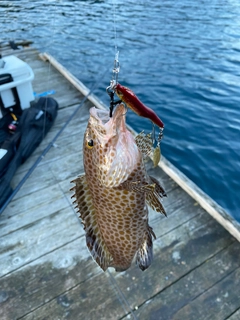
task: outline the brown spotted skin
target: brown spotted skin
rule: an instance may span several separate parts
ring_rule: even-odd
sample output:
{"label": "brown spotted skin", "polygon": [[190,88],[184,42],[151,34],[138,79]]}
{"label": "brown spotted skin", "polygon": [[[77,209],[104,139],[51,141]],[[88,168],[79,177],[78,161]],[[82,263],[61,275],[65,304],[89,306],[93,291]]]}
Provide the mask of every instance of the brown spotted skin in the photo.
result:
{"label": "brown spotted skin", "polygon": [[93,257],[103,270],[113,266],[119,272],[129,268],[135,255],[137,263],[142,270],[148,268],[152,260],[152,238],[154,234],[148,223],[148,210],[146,202],[160,212],[165,213],[159,199],[164,195],[164,191],[155,179],[155,182],[147,175],[143,160],[143,156],[132,135],[125,127],[124,106],[120,104],[116,109],[112,119],[107,122],[107,128],[96,120],[96,115],[92,111],[85,134],[83,146],[85,176],[80,177],[73,181],[76,185],[71,189],[75,191],[74,195],[86,233],[87,245]]}
{"label": "brown spotted skin", "polygon": [[[107,188],[101,185],[97,177],[97,168],[93,165],[92,152],[85,144],[84,149],[84,165],[86,177],[91,194],[93,203],[95,208],[99,226],[100,235],[103,239],[113,259],[113,263],[112,264],[115,268],[125,270],[130,266],[136,252],[145,238],[147,237],[148,225],[147,213],[145,207],[145,192],[137,192],[129,191],[120,187]],[[131,181],[140,181],[145,178],[145,171],[141,162],[137,163],[136,169],[132,173],[128,180]]]}

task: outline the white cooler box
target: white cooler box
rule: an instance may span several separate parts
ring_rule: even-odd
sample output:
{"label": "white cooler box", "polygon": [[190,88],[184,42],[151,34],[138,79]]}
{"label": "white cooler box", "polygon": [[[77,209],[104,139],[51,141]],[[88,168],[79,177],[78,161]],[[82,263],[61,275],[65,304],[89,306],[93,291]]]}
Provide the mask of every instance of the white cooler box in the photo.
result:
{"label": "white cooler box", "polygon": [[34,100],[34,96],[31,82],[34,78],[34,74],[32,70],[29,65],[21,60],[15,56],[11,55],[12,56],[7,56],[0,59],[0,118],[7,112],[9,107],[12,112],[21,113],[21,110],[25,109],[30,107],[30,102]]}

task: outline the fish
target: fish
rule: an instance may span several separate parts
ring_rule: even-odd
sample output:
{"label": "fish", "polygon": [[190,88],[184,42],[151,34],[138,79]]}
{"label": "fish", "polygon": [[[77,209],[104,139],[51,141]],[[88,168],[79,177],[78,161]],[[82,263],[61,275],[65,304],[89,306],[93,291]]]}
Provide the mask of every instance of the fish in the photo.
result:
{"label": "fish", "polygon": [[101,110],[94,107],[90,108],[90,116],[83,140],[83,153],[84,173],[72,181],[74,185],[72,189],[74,202],[85,231],[86,244],[93,258],[104,272],[111,266],[118,272],[127,270],[131,265],[134,257],[139,268],[144,271],[151,265],[153,258],[153,239],[155,235],[148,222],[148,205],[158,212],[167,215],[162,204],[162,198],[167,195],[157,179],[148,175],[144,162],[144,152],[149,152],[145,145],[143,133],[135,139],[133,135],[126,127],[125,107],[123,103],[119,103],[116,107],[111,118],[107,110]]}
{"label": "fish", "polygon": [[144,117],[149,119],[155,124],[162,129],[164,128],[164,124],[154,111],[142,103],[132,90],[126,87],[121,85],[120,83],[116,83],[113,88],[114,91],[117,95],[121,101],[122,101],[139,116]]}

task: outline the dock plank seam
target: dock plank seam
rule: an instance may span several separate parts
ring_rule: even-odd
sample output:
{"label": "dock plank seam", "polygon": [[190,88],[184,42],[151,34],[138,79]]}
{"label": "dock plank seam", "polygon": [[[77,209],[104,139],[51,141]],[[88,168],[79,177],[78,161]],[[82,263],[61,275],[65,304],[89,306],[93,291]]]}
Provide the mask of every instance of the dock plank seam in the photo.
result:
{"label": "dock plank seam", "polygon": [[223,320],[226,320],[231,319],[232,316],[239,311],[240,311],[240,307],[238,307],[235,311],[231,313],[228,317]]}
{"label": "dock plank seam", "polygon": [[[234,239],[233,241],[226,246],[208,257],[208,258],[197,265],[190,270],[188,271],[177,279],[173,281],[168,285],[167,285],[161,290],[155,294],[150,297],[142,303],[138,305],[138,309],[139,309],[145,305],[147,303],[171,287],[176,283],[190,274],[195,270],[199,268],[203,265],[209,260],[212,259],[219,254],[227,249],[235,243],[238,241]],[[210,287],[203,291],[195,297],[190,301],[193,301],[203,294],[205,292],[206,292],[216,285],[216,284],[220,282],[238,269],[240,268],[239,266],[232,270],[226,275],[212,285]],[[125,315],[120,318],[117,320],[121,320],[126,319],[126,315]],[[185,307],[188,303],[187,303],[177,310],[178,311]]]}
{"label": "dock plank seam", "polygon": [[[220,283],[225,279],[228,277],[238,269],[240,269],[239,265],[238,267],[236,267],[224,276],[219,280],[218,280],[213,284],[206,289],[201,292],[201,293],[197,295],[196,295],[193,299],[192,298],[190,303],[194,301],[202,295],[210,290],[219,283]],[[187,304],[178,309],[178,311],[179,311],[184,308]],[[222,250],[219,252],[220,253]]]}
{"label": "dock plank seam", "polygon": [[56,250],[60,250],[58,249],[62,248],[70,243],[74,242],[75,241],[84,237],[84,235],[82,235],[75,238],[71,239],[71,241],[68,241],[61,245],[41,255],[40,255],[36,258],[28,261],[20,266],[16,268],[11,270],[11,271],[4,274],[5,275],[0,276],[0,279],[2,279],[6,277],[7,276],[11,275],[11,274],[20,270],[30,264],[40,259],[46,255],[56,251]]}
{"label": "dock plank seam", "polygon": [[[33,313],[37,310],[41,308],[45,305],[49,303],[50,303],[64,294],[65,294],[76,288],[80,285],[85,283],[88,279],[85,279],[85,280],[78,283],[64,291],[53,297],[47,301],[48,302],[43,303],[35,308],[32,309],[32,310],[17,318],[17,320],[24,319],[24,318],[32,313]],[[96,273],[96,274],[91,277],[93,280],[96,276],[97,278],[102,272],[102,270],[98,270],[100,271]]]}
{"label": "dock plank seam", "polygon": [[[171,233],[180,227],[183,226],[188,223],[192,220],[196,218],[196,217],[200,215],[198,212],[197,214],[191,217],[187,220],[184,221],[180,223],[176,226],[171,229],[170,228],[167,232],[163,233],[158,237],[156,238],[159,239],[160,239],[165,236]],[[210,219],[211,220],[210,216],[208,220],[207,218],[207,223]],[[152,221],[156,221],[160,219],[155,219]]]}

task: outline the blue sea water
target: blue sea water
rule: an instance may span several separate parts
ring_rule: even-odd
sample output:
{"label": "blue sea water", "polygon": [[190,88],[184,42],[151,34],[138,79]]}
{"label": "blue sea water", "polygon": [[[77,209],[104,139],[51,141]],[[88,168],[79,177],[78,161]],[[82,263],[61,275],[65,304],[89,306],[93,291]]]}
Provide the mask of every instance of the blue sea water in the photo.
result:
{"label": "blue sea water", "polygon": [[[89,88],[96,86],[94,93],[105,102],[109,101],[105,89],[109,84],[116,46],[119,51],[119,59],[121,67],[119,78],[120,83],[131,88],[146,105],[155,110],[165,124],[162,154],[240,222],[240,45],[240,0],[185,0],[181,1],[169,0],[156,1],[112,0],[101,1],[39,0],[23,1],[0,1],[0,40],[31,39],[39,50],[51,53]],[[151,123],[128,111],[128,123],[138,131],[144,130],[151,131]]]}

